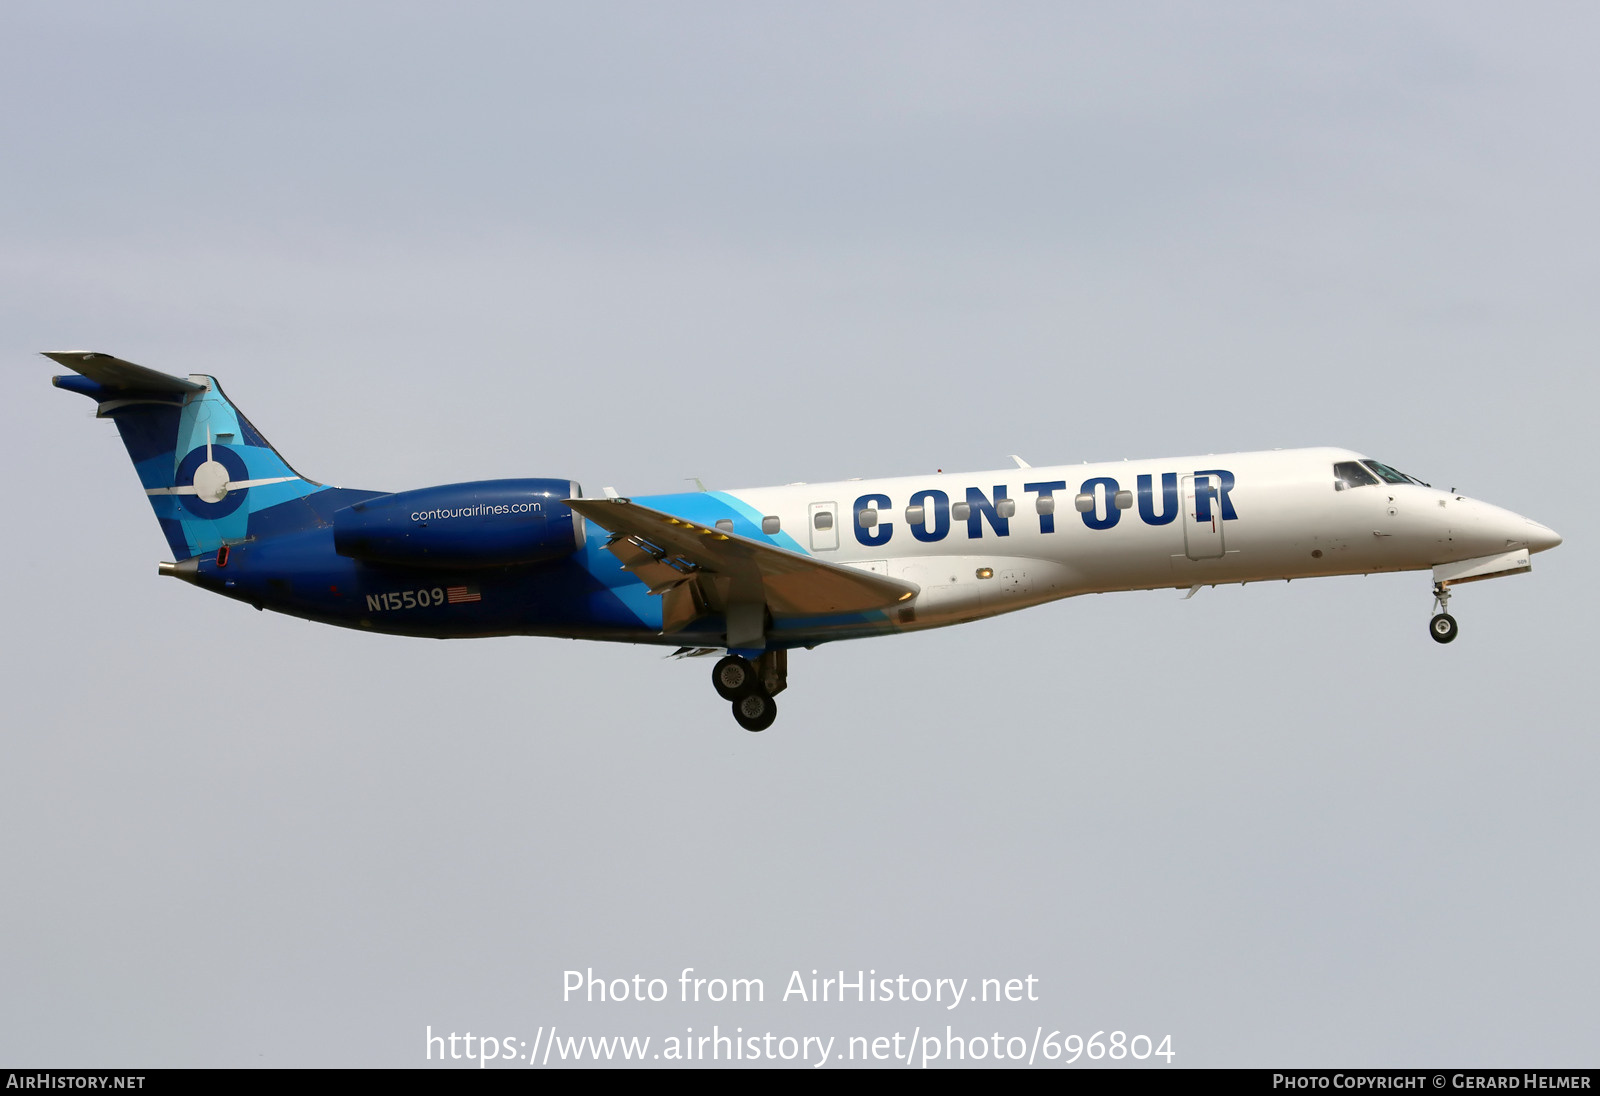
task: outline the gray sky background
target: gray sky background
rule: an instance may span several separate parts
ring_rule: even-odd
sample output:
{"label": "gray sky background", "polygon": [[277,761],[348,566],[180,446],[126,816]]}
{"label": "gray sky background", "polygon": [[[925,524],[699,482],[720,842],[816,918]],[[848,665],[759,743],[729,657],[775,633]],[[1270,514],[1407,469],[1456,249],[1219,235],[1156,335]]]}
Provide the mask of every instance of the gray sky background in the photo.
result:
{"label": "gray sky background", "polygon": [[[15,1065],[421,1065],[424,1031],[668,1035],[720,1026],[790,1034],[1134,1032],[1171,1036],[1179,1065],[1594,1065],[1600,966],[1591,560],[1600,161],[1593,5],[951,4],[8,4],[0,12],[0,335],[9,369],[1,435],[12,472],[0,772],[0,1063]],[[1453,600],[1462,638],[1432,644],[1426,574],[1084,598],[949,630],[796,653],[775,728],[741,733],[708,686],[708,662],[668,663],[657,649],[520,638],[440,644],[343,632],[249,609],[156,576],[166,549],[113,429],[50,384],[45,349],[100,349],[171,373],[211,372],[298,469],[327,483],[393,490],[496,475],[563,475],[630,494],[972,468],[1337,443],[1540,520],[1568,538],[1527,576],[1467,586]],[[779,1003],[790,970],[1038,979],[1040,1002],[958,1008]],[[684,967],[767,981],[760,1007],[561,1004],[562,970],[673,978]]]}

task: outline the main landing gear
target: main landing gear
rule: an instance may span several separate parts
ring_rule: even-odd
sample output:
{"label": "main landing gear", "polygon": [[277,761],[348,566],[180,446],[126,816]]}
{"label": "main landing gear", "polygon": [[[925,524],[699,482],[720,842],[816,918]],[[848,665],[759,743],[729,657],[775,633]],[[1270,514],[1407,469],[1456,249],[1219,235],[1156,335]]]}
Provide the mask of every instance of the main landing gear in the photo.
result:
{"label": "main landing gear", "polygon": [[761,732],[775,721],[777,710],[773,697],[787,686],[787,650],[767,651],[753,662],[739,655],[730,654],[717,662],[712,673],[713,686],[722,698],[731,702],[734,718],[746,731]]}
{"label": "main landing gear", "polygon": [[1450,591],[1444,583],[1439,582],[1434,585],[1434,602],[1439,611],[1432,617],[1429,627],[1430,634],[1435,641],[1442,644],[1452,642],[1458,634],[1458,625],[1454,617],[1447,612]]}

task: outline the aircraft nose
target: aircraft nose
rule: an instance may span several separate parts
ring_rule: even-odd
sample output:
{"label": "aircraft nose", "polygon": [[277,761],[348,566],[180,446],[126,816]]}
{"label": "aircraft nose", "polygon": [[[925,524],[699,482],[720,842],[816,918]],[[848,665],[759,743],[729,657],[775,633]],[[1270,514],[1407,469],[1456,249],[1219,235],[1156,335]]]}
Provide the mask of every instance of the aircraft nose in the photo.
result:
{"label": "aircraft nose", "polygon": [[1563,543],[1563,538],[1547,527],[1535,521],[1527,520],[1527,535],[1529,552],[1541,552],[1555,547]]}

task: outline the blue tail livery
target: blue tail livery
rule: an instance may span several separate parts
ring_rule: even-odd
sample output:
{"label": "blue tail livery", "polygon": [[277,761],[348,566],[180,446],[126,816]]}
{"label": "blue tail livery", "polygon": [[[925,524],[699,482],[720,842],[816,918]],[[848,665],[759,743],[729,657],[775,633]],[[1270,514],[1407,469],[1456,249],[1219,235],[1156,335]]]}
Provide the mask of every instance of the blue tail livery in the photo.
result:
{"label": "blue tail livery", "polygon": [[1045,467],[1025,463],[994,471],[650,496],[585,498],[577,482],[564,477],[498,479],[391,492],[331,488],[297,474],[209,376],[175,377],[98,352],[47,353],[72,372],[53,383],[97,401],[97,416],[114,421],[174,556],[159,572],[254,606],[353,629],[432,638],[533,635],[669,645],[682,657],[720,653],[711,684],[747,731],[771,726],[793,648],[962,623],[1081,594],[1168,587],[1194,593],[1203,586],[1392,571],[1432,571],[1431,638],[1447,644],[1459,631],[1447,607],[1455,585],[1530,571],[1531,555],[1562,543],[1553,530],[1509,511],[1431,485],[1354,451],[1328,447]]}

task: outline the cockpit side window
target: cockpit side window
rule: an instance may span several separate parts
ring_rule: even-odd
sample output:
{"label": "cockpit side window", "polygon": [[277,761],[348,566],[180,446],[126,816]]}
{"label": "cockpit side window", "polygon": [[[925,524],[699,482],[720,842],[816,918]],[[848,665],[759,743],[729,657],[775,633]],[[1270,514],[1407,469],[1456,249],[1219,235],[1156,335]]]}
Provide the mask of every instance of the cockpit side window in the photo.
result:
{"label": "cockpit side window", "polygon": [[1415,484],[1426,486],[1423,482],[1379,462],[1364,459],[1363,464],[1387,483],[1396,484]]}
{"label": "cockpit side window", "polygon": [[1378,481],[1357,462],[1353,461],[1335,463],[1334,467],[1335,485],[1335,490],[1343,490],[1362,486],[1375,485]]}

